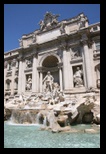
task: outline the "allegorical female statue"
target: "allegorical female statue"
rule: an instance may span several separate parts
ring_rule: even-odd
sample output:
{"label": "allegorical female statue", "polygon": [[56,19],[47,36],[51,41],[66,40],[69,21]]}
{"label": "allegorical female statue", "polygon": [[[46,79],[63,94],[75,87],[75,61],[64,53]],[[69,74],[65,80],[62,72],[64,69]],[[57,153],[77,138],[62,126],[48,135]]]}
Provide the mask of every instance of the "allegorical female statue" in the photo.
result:
{"label": "allegorical female statue", "polygon": [[81,68],[77,67],[77,69],[73,77],[73,82],[74,80],[75,87],[82,87],[83,85],[82,74],[83,76],[82,72],[83,71],[79,69]]}

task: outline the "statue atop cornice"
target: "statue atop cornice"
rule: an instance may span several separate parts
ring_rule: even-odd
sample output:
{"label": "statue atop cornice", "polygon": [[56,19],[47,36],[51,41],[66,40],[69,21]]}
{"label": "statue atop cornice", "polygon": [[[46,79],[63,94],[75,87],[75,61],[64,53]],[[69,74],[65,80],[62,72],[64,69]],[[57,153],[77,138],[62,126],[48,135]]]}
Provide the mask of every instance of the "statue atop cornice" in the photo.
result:
{"label": "statue atop cornice", "polygon": [[18,39],[20,47],[23,47],[23,40],[22,39]]}
{"label": "statue atop cornice", "polygon": [[40,26],[40,30],[42,31],[47,29],[52,28],[56,26],[57,26],[58,22],[57,17],[58,19],[59,15],[53,15],[52,13],[48,12],[47,11],[44,17],[44,20],[42,20],[39,22]]}
{"label": "statue atop cornice", "polygon": [[82,13],[78,16],[78,17],[80,21],[79,22],[79,28],[87,27],[88,25],[88,20],[86,16]]}

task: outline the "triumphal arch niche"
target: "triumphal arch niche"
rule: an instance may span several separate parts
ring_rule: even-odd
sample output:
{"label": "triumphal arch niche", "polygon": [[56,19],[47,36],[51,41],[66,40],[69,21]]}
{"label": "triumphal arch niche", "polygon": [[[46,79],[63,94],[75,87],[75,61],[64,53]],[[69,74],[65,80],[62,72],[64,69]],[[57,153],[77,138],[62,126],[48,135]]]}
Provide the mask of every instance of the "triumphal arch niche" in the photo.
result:
{"label": "triumphal arch niche", "polygon": [[88,18],[82,12],[76,16],[69,19],[65,19],[61,21],[58,21],[59,15],[50,13],[52,12],[45,12],[44,19],[40,20],[39,25],[39,29],[35,30],[35,31],[28,34],[24,34],[19,41],[20,47],[4,53],[4,95],[15,95],[24,93],[26,94],[39,93],[51,91],[56,87],[60,91],[62,91],[67,94],[78,93],[84,93],[88,92],[93,91],[99,92],[100,88],[100,23],[95,23],[91,25],[88,24]]}
{"label": "triumphal arch niche", "polygon": [[44,81],[48,74],[49,72],[50,74],[53,78],[53,79],[52,83],[53,82],[51,86],[53,87],[49,89],[50,92],[52,88],[53,89],[54,86],[56,85],[60,86],[60,90],[64,89],[63,88],[62,83],[62,62],[59,56],[55,54],[47,54],[43,56],[40,62],[40,67],[38,67],[38,71],[39,71],[42,77],[42,88],[41,86],[42,91],[46,91],[47,90],[48,92],[46,85]]}

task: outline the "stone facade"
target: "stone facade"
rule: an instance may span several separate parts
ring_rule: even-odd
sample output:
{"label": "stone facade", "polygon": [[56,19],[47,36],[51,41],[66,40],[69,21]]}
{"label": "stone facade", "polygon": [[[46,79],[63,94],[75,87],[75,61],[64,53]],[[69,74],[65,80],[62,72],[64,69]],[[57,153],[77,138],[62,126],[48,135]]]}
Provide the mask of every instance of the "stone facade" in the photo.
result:
{"label": "stone facade", "polygon": [[47,11],[44,17],[44,20],[40,21],[40,29],[36,30],[32,33],[24,35],[19,39],[20,47],[11,51],[4,53],[4,96],[8,95],[12,96],[23,93],[26,94],[40,93],[44,91],[43,80],[49,70],[53,78],[55,83],[56,83],[60,86],[60,90],[64,92],[65,94],[80,93],[90,92],[94,91],[99,92],[100,90],[100,23],[96,23],[91,25],[88,24],[88,20],[86,16],[82,13],[77,16],[70,19],[64,20],[60,22],[58,20],[59,15],[54,15]]}

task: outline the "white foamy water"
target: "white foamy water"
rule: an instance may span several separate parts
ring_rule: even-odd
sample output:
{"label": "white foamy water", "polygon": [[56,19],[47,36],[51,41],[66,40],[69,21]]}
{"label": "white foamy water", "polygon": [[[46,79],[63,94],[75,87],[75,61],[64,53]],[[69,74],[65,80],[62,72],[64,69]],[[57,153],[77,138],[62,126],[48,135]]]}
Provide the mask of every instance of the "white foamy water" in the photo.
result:
{"label": "white foamy water", "polygon": [[31,123],[32,124],[27,123],[23,124],[15,123],[13,121],[9,120],[4,123],[8,125],[23,126],[40,126],[40,124],[36,123],[37,124]]}

